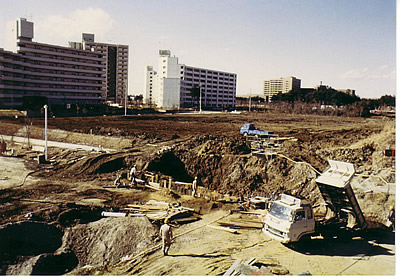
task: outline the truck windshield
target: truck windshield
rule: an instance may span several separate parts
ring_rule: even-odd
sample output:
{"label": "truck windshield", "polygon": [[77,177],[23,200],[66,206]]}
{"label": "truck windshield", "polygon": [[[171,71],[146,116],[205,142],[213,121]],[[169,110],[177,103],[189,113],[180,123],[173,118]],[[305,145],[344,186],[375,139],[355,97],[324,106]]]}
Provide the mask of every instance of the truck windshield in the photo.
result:
{"label": "truck windshield", "polygon": [[271,207],[269,212],[271,215],[276,217],[282,220],[285,220],[290,221],[292,216],[291,209],[286,207],[283,205],[276,203],[274,203]]}

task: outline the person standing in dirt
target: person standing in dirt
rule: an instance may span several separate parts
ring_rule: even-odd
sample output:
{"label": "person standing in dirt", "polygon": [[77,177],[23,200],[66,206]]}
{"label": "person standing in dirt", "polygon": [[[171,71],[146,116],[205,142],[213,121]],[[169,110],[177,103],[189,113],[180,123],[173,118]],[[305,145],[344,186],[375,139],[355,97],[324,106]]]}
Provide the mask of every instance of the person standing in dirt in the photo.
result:
{"label": "person standing in dirt", "polygon": [[197,186],[197,175],[192,183],[192,196],[194,197],[196,196]]}
{"label": "person standing in dirt", "polygon": [[168,255],[168,252],[172,242],[173,237],[171,225],[170,227],[168,217],[164,222],[160,229],[160,233],[162,240],[162,249],[164,256]]}
{"label": "person standing in dirt", "polygon": [[115,181],[114,180],[114,185],[117,189],[121,184],[120,179],[121,181],[121,175],[118,175]]}
{"label": "person standing in dirt", "polygon": [[137,184],[136,179],[136,165],[134,165],[131,169],[129,175],[130,175],[131,183],[132,185],[136,185]]}

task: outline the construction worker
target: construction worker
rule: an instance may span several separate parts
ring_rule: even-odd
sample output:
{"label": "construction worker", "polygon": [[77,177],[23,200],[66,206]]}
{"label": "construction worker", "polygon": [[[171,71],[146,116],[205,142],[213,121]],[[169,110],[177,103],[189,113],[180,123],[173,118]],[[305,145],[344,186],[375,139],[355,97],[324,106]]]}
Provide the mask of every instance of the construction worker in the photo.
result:
{"label": "construction worker", "polygon": [[197,175],[192,183],[192,196],[194,197],[196,196],[197,184]]}
{"label": "construction worker", "polygon": [[121,181],[121,175],[118,175],[115,181],[114,180],[114,185],[117,189],[121,184],[120,179]]}
{"label": "construction worker", "polygon": [[169,221],[167,217],[164,221],[164,223],[161,227],[160,229],[160,233],[162,240],[162,248],[164,256],[168,255],[168,252],[172,242],[173,237],[172,230],[171,226],[167,223],[169,223]]}
{"label": "construction worker", "polygon": [[131,182],[132,185],[136,185],[137,184],[136,179],[136,165],[134,165],[131,169],[129,174]]}

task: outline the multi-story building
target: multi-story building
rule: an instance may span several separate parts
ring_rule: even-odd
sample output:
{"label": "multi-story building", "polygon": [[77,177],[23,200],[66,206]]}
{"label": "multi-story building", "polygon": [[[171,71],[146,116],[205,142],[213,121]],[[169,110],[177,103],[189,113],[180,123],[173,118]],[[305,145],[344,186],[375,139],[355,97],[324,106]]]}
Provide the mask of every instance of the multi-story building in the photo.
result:
{"label": "multi-story building", "polygon": [[93,34],[82,33],[82,43],[78,42],[69,42],[70,47],[80,49],[101,53],[105,59],[102,64],[106,67],[106,72],[104,75],[104,82],[103,86],[104,94],[103,98],[110,103],[124,104],[128,93],[128,60],[129,46],[127,45],[112,44],[95,42]]}
{"label": "multi-story building", "polygon": [[[217,109],[226,109],[235,107],[237,74],[195,67],[178,64],[178,57],[172,56],[169,50],[159,50],[159,59],[158,72],[151,66],[147,66],[145,70],[145,102],[163,108],[175,108],[200,107],[200,101],[202,108]],[[194,96],[193,90],[197,87],[202,96]]]}
{"label": "multi-story building", "polygon": [[104,59],[102,54],[90,51],[33,42],[33,23],[22,18],[17,21],[17,53],[10,52],[0,49],[0,107],[5,108],[19,108],[28,103],[58,104],[67,106],[73,104],[100,104],[102,101],[104,75],[105,71],[104,66]]}
{"label": "multi-story building", "polygon": [[147,66],[145,70],[145,82],[144,99],[144,103],[147,104],[151,104],[149,105],[155,104],[153,96],[154,87],[153,80],[157,73],[153,68],[152,66]]}
{"label": "multi-story building", "polygon": [[280,93],[286,93],[294,89],[299,89],[301,86],[301,80],[291,76],[289,77],[282,77],[278,79],[266,80],[264,82],[264,87],[263,92],[268,102],[271,102],[272,96],[273,96]]}

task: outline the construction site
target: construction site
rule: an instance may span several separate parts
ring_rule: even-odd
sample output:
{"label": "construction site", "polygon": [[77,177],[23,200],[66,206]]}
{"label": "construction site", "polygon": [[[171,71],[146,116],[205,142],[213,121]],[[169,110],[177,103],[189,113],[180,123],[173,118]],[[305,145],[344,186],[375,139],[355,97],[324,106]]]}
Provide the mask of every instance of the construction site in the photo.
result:
{"label": "construction site", "polygon": [[[395,224],[389,217],[394,212],[395,198],[395,119],[386,117],[360,118],[266,112],[167,114],[58,118],[29,118],[19,111],[3,111],[0,115],[0,275],[197,275],[206,276],[231,275],[395,275]],[[163,255],[160,228],[167,217],[174,236],[168,255]],[[300,211],[313,228],[294,234]],[[273,216],[281,207],[289,218]],[[277,230],[278,225],[286,224],[283,229]],[[242,132],[243,124],[251,124]]]}

